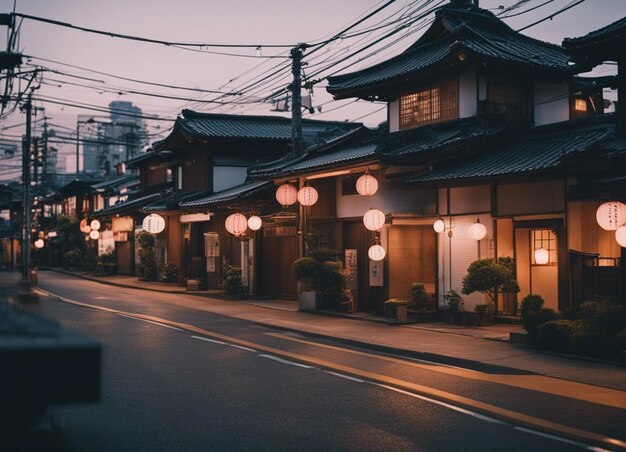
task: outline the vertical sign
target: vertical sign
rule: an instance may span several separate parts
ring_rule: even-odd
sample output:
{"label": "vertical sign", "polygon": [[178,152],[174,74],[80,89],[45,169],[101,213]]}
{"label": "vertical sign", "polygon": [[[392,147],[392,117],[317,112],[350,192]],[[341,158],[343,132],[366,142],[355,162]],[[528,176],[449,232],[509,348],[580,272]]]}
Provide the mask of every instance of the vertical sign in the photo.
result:
{"label": "vertical sign", "polygon": [[383,276],[384,262],[383,260],[379,261],[374,261],[370,259],[369,262],[369,285],[373,287],[380,287],[384,285]]}
{"label": "vertical sign", "polygon": [[204,241],[206,261],[206,270],[208,273],[212,273],[216,271],[216,257],[220,256],[219,243],[219,234],[214,232],[204,233]]}
{"label": "vertical sign", "polygon": [[344,249],[345,267],[349,274],[346,279],[346,287],[351,290],[358,290],[358,277],[357,254],[357,249]]}

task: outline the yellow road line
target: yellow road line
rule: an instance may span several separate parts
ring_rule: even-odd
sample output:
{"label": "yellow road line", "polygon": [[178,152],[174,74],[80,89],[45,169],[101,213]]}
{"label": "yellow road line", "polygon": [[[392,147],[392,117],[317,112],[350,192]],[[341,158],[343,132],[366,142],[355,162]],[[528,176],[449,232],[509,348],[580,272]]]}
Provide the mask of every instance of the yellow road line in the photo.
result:
{"label": "yellow road line", "polygon": [[626,394],[622,391],[555,378],[538,375],[503,375],[491,374],[470,370],[433,364],[424,364],[383,355],[375,354],[317,343],[279,333],[264,333],[267,335],[285,340],[327,349],[335,350],[345,353],[353,354],[436,372],[474,380],[500,384],[547,393],[574,399],[626,410]]}
{"label": "yellow road line", "polygon": [[[482,413],[507,422],[559,436],[587,443],[626,450],[626,442],[618,439],[572,427],[506,409],[458,395],[391,377],[331,362],[313,357],[285,351],[199,328],[193,325],[168,320],[153,316],[123,311],[96,305],[89,304],[57,296],[60,301],[74,305],[123,314],[166,324],[245,347],[259,350],[295,360],[299,362],[326,369],[337,371],[359,378],[394,387]],[[46,292],[50,295],[56,295]]]}

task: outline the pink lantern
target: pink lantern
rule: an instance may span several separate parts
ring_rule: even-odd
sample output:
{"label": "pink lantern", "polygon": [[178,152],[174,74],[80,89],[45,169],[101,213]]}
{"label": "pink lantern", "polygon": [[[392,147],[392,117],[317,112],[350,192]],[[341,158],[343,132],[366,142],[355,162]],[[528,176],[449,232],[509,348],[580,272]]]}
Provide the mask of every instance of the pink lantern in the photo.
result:
{"label": "pink lantern", "polygon": [[280,205],[287,207],[292,205],[296,203],[297,197],[297,191],[295,187],[290,184],[286,183],[277,188],[276,194],[276,198]]}
{"label": "pink lantern", "polygon": [[382,211],[372,208],[366,212],[363,218],[363,221],[366,228],[371,231],[377,231],[381,229],[385,223],[386,220],[385,215]]}
{"label": "pink lantern", "polygon": [[297,198],[300,203],[304,206],[312,206],[317,202],[318,198],[318,193],[316,189],[310,186],[303,186],[297,193]]}
{"label": "pink lantern", "polygon": [[356,189],[359,194],[363,196],[370,196],[376,193],[378,186],[378,182],[376,178],[368,173],[366,173],[358,178],[356,184]]}
{"label": "pink lantern", "polygon": [[245,216],[239,213],[235,213],[227,217],[225,223],[226,230],[230,233],[236,236],[242,235],[246,230],[248,226],[247,220]]}

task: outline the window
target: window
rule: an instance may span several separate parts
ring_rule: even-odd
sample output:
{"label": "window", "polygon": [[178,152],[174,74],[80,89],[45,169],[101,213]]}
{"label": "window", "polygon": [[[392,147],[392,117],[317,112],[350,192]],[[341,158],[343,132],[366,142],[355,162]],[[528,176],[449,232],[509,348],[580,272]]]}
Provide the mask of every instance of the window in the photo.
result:
{"label": "window", "polygon": [[522,120],[531,120],[530,90],[527,84],[520,82],[494,78],[490,78],[488,86],[488,113],[495,114],[502,114],[509,119]]}
{"label": "window", "polygon": [[576,98],[574,107],[576,111],[585,112],[587,111],[587,103],[585,99]]}
{"label": "window", "polygon": [[458,118],[458,86],[456,78],[412,94],[405,95],[400,98],[400,128],[402,129]]}
{"label": "window", "polygon": [[[557,265],[557,245],[555,233],[549,229],[536,229],[531,231],[532,257],[532,265]],[[536,254],[535,251],[540,249],[542,248],[548,251],[548,262],[545,264],[538,264],[535,259]]]}
{"label": "window", "polygon": [[353,174],[345,176],[341,179],[341,195],[345,196],[348,195],[354,195],[358,194],[356,187],[356,180],[363,174]]}

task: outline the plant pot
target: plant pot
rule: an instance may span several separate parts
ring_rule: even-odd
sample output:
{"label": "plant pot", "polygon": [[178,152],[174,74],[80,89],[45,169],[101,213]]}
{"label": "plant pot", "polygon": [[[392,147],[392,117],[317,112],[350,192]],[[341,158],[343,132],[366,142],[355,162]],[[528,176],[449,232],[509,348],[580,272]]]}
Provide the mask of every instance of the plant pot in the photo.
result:
{"label": "plant pot", "polygon": [[407,304],[395,303],[388,303],[384,305],[386,322],[391,323],[405,323],[407,320]]}
{"label": "plant pot", "polygon": [[298,306],[300,311],[308,311],[317,309],[320,307],[322,300],[321,294],[315,291],[303,291],[298,294]]}

